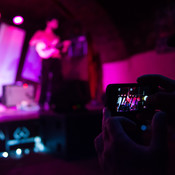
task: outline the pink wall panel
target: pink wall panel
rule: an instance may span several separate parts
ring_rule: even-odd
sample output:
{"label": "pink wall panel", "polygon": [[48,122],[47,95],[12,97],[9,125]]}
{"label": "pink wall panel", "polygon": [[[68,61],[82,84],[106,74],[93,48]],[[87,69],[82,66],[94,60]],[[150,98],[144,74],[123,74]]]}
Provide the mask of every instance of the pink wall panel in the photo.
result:
{"label": "pink wall panel", "polygon": [[33,46],[29,46],[28,49],[25,59],[24,65],[22,71],[21,75],[22,77],[22,78],[33,81],[34,82],[40,82],[41,68],[41,59],[35,50],[35,47]]}
{"label": "pink wall panel", "polygon": [[135,55],[125,60],[116,62],[107,63],[103,64],[103,90],[105,91],[107,85],[111,83],[135,83],[137,78],[138,77],[144,74],[161,74],[170,78],[175,79],[175,52],[166,53],[162,54],[158,54],[154,51],[150,51],[148,52],[147,52]]}
{"label": "pink wall panel", "polygon": [[2,86],[4,85],[11,84],[15,83],[16,75],[20,59],[22,49],[25,36],[25,31],[17,27],[8,25],[4,23],[2,23],[0,27],[0,97],[2,94]]}

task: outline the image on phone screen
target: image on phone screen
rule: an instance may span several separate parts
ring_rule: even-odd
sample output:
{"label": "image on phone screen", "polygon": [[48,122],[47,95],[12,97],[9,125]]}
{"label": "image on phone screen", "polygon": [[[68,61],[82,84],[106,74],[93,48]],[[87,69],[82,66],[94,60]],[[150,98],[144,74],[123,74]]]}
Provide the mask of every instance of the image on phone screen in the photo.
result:
{"label": "image on phone screen", "polygon": [[134,112],[143,110],[147,109],[146,102],[146,101],[148,97],[152,92],[152,90],[148,87],[144,87],[140,86],[137,84],[109,84],[106,90],[107,104],[107,106],[113,114],[117,114],[123,112],[123,113]]}
{"label": "image on phone screen", "polygon": [[115,106],[116,110],[116,112],[127,112],[139,110],[146,108],[146,100],[148,96],[146,93],[146,89],[139,87],[120,87],[116,89],[117,91],[116,102]]}

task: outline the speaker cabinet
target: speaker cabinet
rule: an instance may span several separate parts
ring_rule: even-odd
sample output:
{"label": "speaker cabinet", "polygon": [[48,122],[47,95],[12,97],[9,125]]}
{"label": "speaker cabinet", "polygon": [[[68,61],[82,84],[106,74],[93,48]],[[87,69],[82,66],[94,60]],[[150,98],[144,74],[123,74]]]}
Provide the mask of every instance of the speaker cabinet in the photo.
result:
{"label": "speaker cabinet", "polygon": [[4,85],[3,88],[2,102],[5,106],[9,107],[18,105],[19,104],[23,101],[25,101],[30,104],[34,102],[34,86],[32,85],[25,84],[21,85]]}

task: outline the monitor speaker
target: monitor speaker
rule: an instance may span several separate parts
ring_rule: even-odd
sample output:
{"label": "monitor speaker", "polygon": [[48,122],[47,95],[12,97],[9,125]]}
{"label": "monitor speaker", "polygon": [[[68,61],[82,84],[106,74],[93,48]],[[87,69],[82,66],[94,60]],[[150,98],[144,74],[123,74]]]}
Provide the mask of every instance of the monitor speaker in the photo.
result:
{"label": "monitor speaker", "polygon": [[21,102],[25,101],[29,104],[33,103],[34,101],[35,96],[34,93],[34,86],[32,85],[25,84],[21,85],[4,85],[3,88],[2,102],[5,106],[9,107],[19,105],[17,104],[21,104]]}

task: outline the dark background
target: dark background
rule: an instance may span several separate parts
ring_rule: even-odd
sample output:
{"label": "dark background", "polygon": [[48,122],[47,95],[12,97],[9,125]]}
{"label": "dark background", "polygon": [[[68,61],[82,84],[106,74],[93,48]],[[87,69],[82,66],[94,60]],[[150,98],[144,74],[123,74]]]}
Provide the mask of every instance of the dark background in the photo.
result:
{"label": "dark background", "polygon": [[[173,34],[175,30],[175,0],[143,0],[141,1],[137,0],[127,1],[97,0],[95,1],[87,1],[91,5],[85,7],[90,9],[94,3],[94,10],[96,6],[101,6],[106,12],[106,13],[111,19],[113,23],[116,27],[116,31],[117,31],[124,44],[126,52],[125,56],[121,56],[121,60],[138,53],[143,52],[150,50],[156,49],[158,53],[163,53],[171,51],[173,49],[167,48],[166,43],[167,38]],[[32,35],[37,29],[44,28],[46,19],[49,16],[55,16],[59,18],[60,23],[60,27],[57,33],[62,36],[62,39],[66,39],[72,37],[76,32],[77,27],[80,34],[82,31],[82,26],[83,22],[80,17],[88,15],[87,19],[92,19],[94,14],[89,13],[87,14],[83,14],[83,10],[81,10],[82,14],[77,13],[77,15],[73,9],[74,7],[81,8],[85,8],[82,3],[86,1],[74,0],[27,0],[23,1],[19,0],[1,0],[0,3],[1,21],[8,23],[13,25],[11,18],[16,15],[21,15],[24,17],[25,21],[20,27],[26,30],[26,37],[21,57],[20,68],[17,77],[20,77],[22,66],[24,62],[26,53],[28,46],[28,42]],[[110,60],[102,60],[102,62],[115,61],[115,57]],[[84,33],[88,32],[85,27],[83,30]]]}

